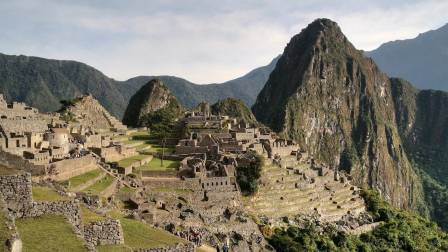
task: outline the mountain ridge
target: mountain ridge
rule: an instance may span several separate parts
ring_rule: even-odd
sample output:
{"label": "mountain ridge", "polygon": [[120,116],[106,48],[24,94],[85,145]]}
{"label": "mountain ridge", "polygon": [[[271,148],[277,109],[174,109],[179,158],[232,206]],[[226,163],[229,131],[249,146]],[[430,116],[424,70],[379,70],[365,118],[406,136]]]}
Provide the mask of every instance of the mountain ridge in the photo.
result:
{"label": "mountain ridge", "polygon": [[58,110],[60,106],[60,100],[69,100],[84,94],[90,93],[97,97],[101,104],[115,116],[121,118],[132,95],[142,86],[150,80],[156,77],[160,78],[170,89],[183,105],[190,108],[196,106],[199,102],[206,100],[212,103],[228,97],[236,97],[243,100],[246,104],[251,105],[255,99],[258,92],[264,84],[271,71],[275,66],[277,58],[273,59],[268,65],[254,69],[242,77],[219,84],[212,84],[198,85],[181,78],[166,76],[142,76],[129,79],[125,81],[118,81],[108,77],[98,70],[84,63],[70,60],[57,60],[31,56],[20,56],[0,54],[0,92],[4,93],[7,100],[24,102],[45,112]]}
{"label": "mountain ridge", "polygon": [[403,78],[409,81],[415,85],[420,89],[428,89],[448,91],[448,85],[445,83],[448,78],[448,74],[445,67],[448,63],[448,23],[439,28],[421,33],[415,38],[386,42],[375,49],[366,53],[369,57],[373,58],[380,68],[390,76]]}

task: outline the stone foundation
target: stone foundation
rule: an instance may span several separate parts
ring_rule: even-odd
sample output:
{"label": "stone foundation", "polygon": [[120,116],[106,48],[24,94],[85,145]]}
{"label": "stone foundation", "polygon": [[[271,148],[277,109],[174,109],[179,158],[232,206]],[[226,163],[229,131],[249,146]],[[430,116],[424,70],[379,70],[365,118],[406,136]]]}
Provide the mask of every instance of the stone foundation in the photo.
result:
{"label": "stone foundation", "polygon": [[170,245],[159,247],[154,248],[142,249],[137,250],[135,251],[142,252],[193,252],[195,251],[195,247],[193,243],[183,244],[180,243],[175,245]]}
{"label": "stone foundation", "polygon": [[49,202],[45,201],[39,202],[33,202],[26,207],[21,209],[21,211],[14,212],[14,217],[19,218],[37,217],[48,214],[51,215],[63,215],[72,225],[76,234],[81,235],[83,231],[83,227],[80,212],[79,202],[76,200],[72,200],[68,201],[63,201]]}
{"label": "stone foundation", "polygon": [[87,244],[91,246],[100,245],[119,244],[123,244],[124,240],[123,231],[119,220],[111,219],[106,219],[106,220],[94,222],[84,226],[84,238]]}
{"label": "stone foundation", "polygon": [[29,173],[19,172],[18,174],[12,175],[8,175],[0,176],[0,194],[6,203],[7,207],[14,210],[19,210],[23,208],[32,202],[32,191],[31,176]]}

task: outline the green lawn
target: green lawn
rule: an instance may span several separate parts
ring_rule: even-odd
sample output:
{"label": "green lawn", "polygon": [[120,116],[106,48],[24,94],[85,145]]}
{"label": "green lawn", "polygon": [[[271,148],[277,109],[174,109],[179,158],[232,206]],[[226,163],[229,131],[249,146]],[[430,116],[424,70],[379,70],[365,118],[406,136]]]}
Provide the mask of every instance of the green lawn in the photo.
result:
{"label": "green lawn", "polygon": [[151,155],[138,155],[134,156],[120,160],[119,162],[118,160],[118,166],[122,167],[126,167],[130,165],[135,162],[140,161],[144,159],[149,157]]}
{"label": "green lawn", "polygon": [[[8,251],[5,244],[6,244],[6,241],[11,237],[13,232],[10,230],[9,229],[7,223],[7,219],[5,215],[2,210],[2,212],[0,212],[0,241],[3,245],[2,247],[0,244],[0,249],[2,248],[5,250],[3,251]],[[0,207],[4,207],[2,204]]]}
{"label": "green lawn", "polygon": [[179,168],[180,162],[181,161],[165,160],[163,162],[163,166],[161,166],[161,159],[154,157],[153,158],[149,163],[148,163],[144,165],[137,168],[137,170],[141,170],[142,171],[146,170],[161,171],[172,170],[176,170]]}
{"label": "green lawn", "polygon": [[81,215],[83,223],[85,224],[102,220],[106,219],[105,218],[105,217],[100,215],[96,213],[84,206],[81,206]]}
{"label": "green lawn", "polygon": [[148,143],[144,143],[142,144],[137,146],[134,148],[138,151],[143,150],[147,148],[150,148],[151,146],[152,145]]}
{"label": "green lawn", "polygon": [[73,252],[82,251],[87,251],[83,244],[82,240],[77,237],[73,231],[72,226],[61,216],[46,215],[36,218],[22,218],[15,221],[23,243],[23,252],[58,251],[62,252],[69,251]]}
{"label": "green lawn", "polygon": [[37,186],[33,185],[32,187],[32,191],[33,199],[36,201],[58,201],[67,200],[67,198],[61,195],[55,191],[50,188],[43,186]]}
{"label": "green lawn", "polygon": [[136,191],[136,189],[125,186],[125,187],[120,188],[120,192],[128,193],[132,193]]}
{"label": "green lawn", "polygon": [[120,219],[121,224],[123,229],[124,235],[125,244],[118,246],[99,246],[97,247],[99,251],[126,251],[157,247],[159,246],[175,244],[181,242],[185,242],[185,241],[163,230],[154,228],[137,220],[135,220],[123,217],[120,213],[116,212],[110,214],[115,218]]}
{"label": "green lawn", "polygon": [[68,187],[73,188],[74,188],[91,180],[97,177],[101,174],[102,174],[102,171],[98,169],[96,169],[80,175],[73,177],[68,180],[70,186]]}
{"label": "green lawn", "polygon": [[129,247],[124,244],[120,245],[105,245],[97,246],[97,248],[98,252],[132,252],[133,250],[133,249]]}
{"label": "green lawn", "polygon": [[132,139],[139,140],[150,140],[150,136],[149,132],[145,131],[139,131],[137,132],[131,133],[130,136]]}
{"label": "green lawn", "polygon": [[[173,153],[174,153],[175,149],[175,146],[170,145],[166,145],[164,149],[164,153],[168,154]],[[162,153],[162,145],[156,144],[152,144],[151,146],[151,150],[161,153]]]}
{"label": "green lawn", "polygon": [[86,192],[89,192],[94,194],[98,194],[105,190],[108,186],[109,187],[114,181],[116,179],[109,175],[106,176],[98,181],[96,183],[89,187],[82,191]]}

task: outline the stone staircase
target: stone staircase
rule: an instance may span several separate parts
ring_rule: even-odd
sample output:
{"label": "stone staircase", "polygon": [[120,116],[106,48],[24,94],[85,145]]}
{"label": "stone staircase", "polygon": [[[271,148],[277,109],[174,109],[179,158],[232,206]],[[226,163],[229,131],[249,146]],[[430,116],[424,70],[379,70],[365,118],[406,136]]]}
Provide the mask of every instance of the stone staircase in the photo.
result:
{"label": "stone staircase", "polygon": [[346,180],[343,183],[342,180],[335,181],[333,171],[329,171],[325,176],[318,176],[318,172],[311,169],[309,165],[305,164],[301,164],[293,170],[282,168],[276,165],[270,165],[263,168],[261,183],[258,193],[247,202],[246,209],[256,215],[276,219],[284,217],[292,217],[299,214],[306,215],[319,214],[321,220],[326,221],[335,221],[339,219],[344,215],[348,213],[356,214],[365,211],[365,205],[363,200],[359,195],[359,189],[353,186]]}

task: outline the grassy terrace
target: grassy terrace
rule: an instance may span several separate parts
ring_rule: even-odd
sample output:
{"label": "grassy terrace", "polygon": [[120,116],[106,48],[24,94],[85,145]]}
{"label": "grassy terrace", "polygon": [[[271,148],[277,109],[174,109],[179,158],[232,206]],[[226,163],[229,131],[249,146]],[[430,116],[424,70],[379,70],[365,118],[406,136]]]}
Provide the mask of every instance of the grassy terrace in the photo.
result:
{"label": "grassy terrace", "polygon": [[130,165],[135,162],[140,161],[146,158],[150,157],[150,155],[138,155],[123,159],[118,162],[118,166],[122,167],[126,167]]}
{"label": "grassy terrace", "polygon": [[[0,241],[3,245],[4,246],[0,246],[0,250],[2,247],[4,251],[8,251],[6,245],[5,246],[7,239],[9,239],[11,237],[12,233],[11,229],[10,231],[7,224],[7,219],[4,213],[2,212],[0,212]],[[5,206],[1,205],[2,208]]]}
{"label": "grassy terrace", "polygon": [[108,245],[98,246],[98,251],[132,251],[145,248],[151,248],[166,245],[177,244],[175,243],[185,242],[185,241],[163,230],[150,227],[150,226],[139,221],[123,217],[120,213],[116,212],[112,212],[111,216],[120,220],[123,230],[124,234],[124,238],[125,244],[120,246],[114,245]]}
{"label": "grassy terrace", "polygon": [[[156,144],[152,144],[151,146],[151,150],[157,152],[162,153],[162,145]],[[174,153],[175,149],[175,146],[170,145],[166,145],[164,151],[167,154]]]}
{"label": "grassy terrace", "polygon": [[20,234],[23,244],[23,251],[29,252],[52,251],[61,251],[59,252],[68,251],[74,252],[83,251],[87,251],[83,244],[82,240],[76,236],[72,229],[72,226],[61,216],[45,215],[37,218],[22,218],[16,220],[16,225]]}
{"label": "grassy terrace", "polygon": [[102,220],[106,219],[105,218],[105,217],[100,215],[96,213],[84,206],[81,206],[81,215],[83,223],[85,224]]}
{"label": "grassy terrace", "polygon": [[153,158],[149,163],[148,163],[144,165],[137,168],[137,170],[141,170],[142,171],[147,170],[158,171],[175,170],[179,168],[180,163],[179,161],[165,160],[163,162],[163,166],[161,166],[161,159],[154,157]]}
{"label": "grassy terrace", "polygon": [[78,176],[73,177],[68,180],[70,186],[68,187],[73,188],[74,188],[91,180],[97,177],[101,174],[102,174],[102,171],[98,169],[96,169],[80,175]]}
{"label": "grassy terrace", "polygon": [[32,192],[33,200],[38,201],[58,201],[67,200],[67,198],[61,195],[55,191],[50,188],[43,186],[39,186],[33,185],[32,188]]}
{"label": "grassy terrace", "polygon": [[121,190],[118,191],[125,193],[133,193],[137,190],[136,189],[127,187],[126,186],[119,189]]}
{"label": "grassy terrace", "polygon": [[109,187],[114,181],[116,179],[111,176],[108,175],[98,181],[96,183],[82,191],[87,192],[89,192],[94,194],[98,194],[105,190],[108,186]]}

